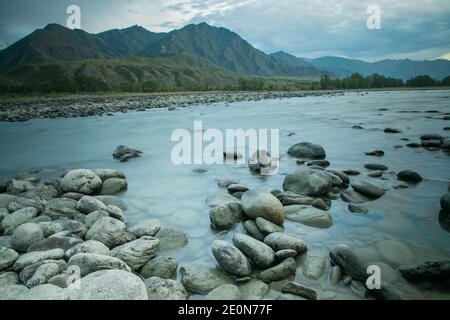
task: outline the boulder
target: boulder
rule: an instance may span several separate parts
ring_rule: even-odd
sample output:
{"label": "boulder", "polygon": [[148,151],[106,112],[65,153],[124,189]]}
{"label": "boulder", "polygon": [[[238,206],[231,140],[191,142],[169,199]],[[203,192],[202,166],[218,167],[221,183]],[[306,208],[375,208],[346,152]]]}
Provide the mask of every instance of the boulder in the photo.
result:
{"label": "boulder", "polygon": [[20,271],[26,267],[45,260],[57,260],[62,259],[64,255],[64,251],[61,249],[53,249],[51,250],[26,253],[20,256],[14,263],[13,267],[16,272]]}
{"label": "boulder", "polygon": [[260,280],[256,279],[253,279],[248,282],[244,284],[239,286],[239,290],[241,294],[241,299],[244,300],[263,300],[269,291],[269,287],[267,284]]}
{"label": "boulder", "polygon": [[254,190],[249,190],[242,195],[241,201],[241,205],[244,212],[249,218],[254,219],[261,217],[274,223],[278,225],[282,225],[284,221],[283,207],[280,201],[275,197],[271,194]]}
{"label": "boulder", "polygon": [[450,193],[447,193],[447,194],[441,197],[440,202],[441,208],[446,212],[450,212]]}
{"label": "boulder", "polygon": [[350,247],[344,244],[338,245],[330,251],[330,256],[332,260],[335,264],[339,266],[351,277],[356,280],[361,281],[365,281],[368,276],[366,272],[367,267],[358,256],[354,253]]}
{"label": "boulder", "polygon": [[252,268],[249,261],[245,255],[238,249],[234,246],[224,241],[220,240],[215,240],[212,247],[212,252],[218,263],[221,268],[226,271],[234,275],[242,277],[249,276],[252,272]]}
{"label": "boulder", "polygon": [[54,235],[48,238],[43,239],[34,243],[28,248],[28,252],[37,251],[45,251],[59,248],[66,252],[68,250],[74,246],[83,242],[80,238],[61,236]]}
{"label": "boulder", "polygon": [[284,230],[284,228],[277,225],[263,218],[259,217],[257,218],[256,218],[255,222],[259,230],[265,235],[276,232],[283,232]]}
{"label": "boulder", "polygon": [[272,233],[266,236],[264,240],[264,243],[271,247],[275,251],[283,250],[287,249],[296,250],[297,254],[301,254],[307,251],[307,247],[304,241],[290,235],[279,232],[275,232],[277,233]]}
{"label": "boulder", "polygon": [[165,279],[169,279],[173,278],[176,272],[178,265],[176,258],[167,256],[158,256],[153,259],[149,261],[144,265],[140,271],[141,276],[145,278],[157,277]]}
{"label": "boulder", "polygon": [[189,296],[188,292],[186,290],[180,282],[173,280],[169,279],[165,279],[157,277],[152,277],[145,280],[145,284],[147,289],[148,297],[149,300],[187,300]]}
{"label": "boulder", "polygon": [[317,300],[317,295],[316,291],[310,288],[294,282],[288,281],[282,288],[282,292],[284,293],[288,293],[303,297],[304,298],[311,300]]}
{"label": "boulder", "polygon": [[287,258],[280,263],[270,268],[263,271],[259,274],[259,279],[265,282],[270,282],[279,281],[285,279],[296,272],[296,264],[294,258]]}
{"label": "boulder", "polygon": [[148,298],[147,289],[144,282],[137,276],[130,272],[122,270],[102,270],[89,274],[81,279],[80,289],[73,292],[72,299],[87,300],[147,300]]}
{"label": "boulder", "polygon": [[108,179],[113,178],[126,179],[126,177],[124,173],[118,170],[112,169],[92,169],[92,170],[96,175],[100,177],[100,178],[103,182],[107,180]]}
{"label": "boulder", "polygon": [[95,198],[103,202],[106,206],[113,205],[119,208],[123,211],[126,211],[127,209],[127,204],[120,198],[116,196],[108,195],[102,195],[98,196],[95,196]]}
{"label": "boulder", "polygon": [[140,157],[142,153],[142,151],[128,147],[123,145],[119,145],[114,151],[113,154],[113,158],[114,158],[122,162],[126,162],[130,159],[133,158]]}
{"label": "boulder", "polygon": [[400,265],[411,263],[415,261],[415,256],[409,246],[402,242],[395,240],[384,240],[377,242],[376,247],[381,256],[384,261],[393,266],[396,267]]}
{"label": "boulder", "polygon": [[101,179],[95,173],[90,170],[84,169],[79,169],[70,171],[62,178],[61,183],[61,187],[64,192],[74,192],[89,195],[93,194],[99,191],[102,185]]}
{"label": "boulder", "polygon": [[15,229],[11,239],[11,246],[16,250],[20,252],[26,252],[28,248],[35,243],[45,238],[43,231],[37,224],[33,223],[26,223],[19,226]]}
{"label": "boulder", "polygon": [[76,209],[82,213],[87,214],[89,214],[95,211],[101,210],[105,210],[106,208],[105,204],[99,200],[93,197],[89,196],[83,196],[77,203],[77,205]]}
{"label": "boulder", "polygon": [[14,250],[9,248],[1,247],[0,248],[0,272],[8,268],[12,265],[13,265],[19,256],[19,254]]}
{"label": "boulder", "polygon": [[251,220],[246,220],[243,225],[246,232],[252,237],[258,240],[263,241],[265,236],[259,229],[255,221]]}
{"label": "boulder", "polygon": [[80,274],[82,277],[88,274],[95,272],[99,270],[110,269],[118,269],[127,271],[131,271],[128,265],[123,261],[117,258],[109,256],[95,254],[85,253],[79,253],[72,256],[68,262],[68,266],[76,266],[80,268]]}
{"label": "boulder", "polygon": [[299,170],[294,173],[286,175],[283,183],[283,187],[284,191],[289,191],[301,195],[314,197],[318,196],[325,195],[330,192],[333,186],[333,175],[328,172],[324,171],[316,170]]}
{"label": "boulder", "polygon": [[374,184],[367,181],[354,181],[351,185],[354,190],[370,198],[375,199],[382,197],[385,193],[384,189]]}
{"label": "boulder", "polygon": [[136,240],[122,245],[115,248],[111,250],[111,255],[125,262],[133,271],[137,271],[139,269],[150,260],[155,257],[159,246],[160,241],[153,237],[148,236],[144,236]]}
{"label": "boulder", "polygon": [[[67,262],[63,260],[53,260],[44,260],[28,266],[26,267],[20,272],[19,277],[21,283],[26,284],[30,282],[30,288],[33,283],[38,283],[35,285],[45,284],[53,276],[57,274],[61,273],[67,269]],[[49,265],[42,268],[37,272],[38,269],[44,265]],[[45,273],[49,272],[51,276],[49,278]],[[56,264],[57,268],[53,268]],[[33,278],[33,281],[28,281]]]}
{"label": "boulder", "polygon": [[239,202],[230,202],[225,204],[217,206],[212,209],[209,214],[211,223],[215,229],[226,229],[230,228],[235,224],[240,222],[243,218],[243,213],[241,205]]}
{"label": "boulder", "polygon": [[399,172],[397,175],[398,180],[399,180],[412,183],[418,183],[422,181],[423,179],[418,173],[410,170],[406,170]]}
{"label": "boulder", "polygon": [[21,225],[25,223],[36,216],[38,211],[34,208],[30,207],[31,208],[24,208],[16,211],[8,215],[2,220],[0,225],[2,230],[9,230],[14,229]]}
{"label": "boulder", "polygon": [[332,227],[333,223],[331,215],[326,211],[310,206],[297,205],[293,205],[284,207],[284,211],[286,219],[290,221],[298,222],[311,227],[322,228],[327,228]]}
{"label": "boulder", "polygon": [[288,154],[297,158],[305,159],[320,160],[325,159],[326,157],[326,153],[324,149],[320,145],[307,142],[303,142],[296,144],[290,148],[289,147]]}
{"label": "boulder", "polygon": [[150,236],[154,236],[160,231],[161,227],[160,220],[158,219],[148,219],[150,220],[146,220],[137,223],[128,228],[128,232],[132,233],[133,234],[137,237]]}
{"label": "boulder", "polygon": [[212,208],[229,203],[230,202],[237,202],[241,201],[237,198],[227,193],[219,193],[209,194],[206,198],[206,202],[208,206]]}
{"label": "boulder", "polygon": [[183,265],[180,269],[182,279],[182,283],[185,288],[193,292],[202,294],[207,293],[218,287],[222,285],[231,283],[232,281],[227,275],[218,269],[209,267],[201,264],[195,263],[191,263],[189,264]]}
{"label": "boulder", "polygon": [[64,198],[58,198],[47,201],[44,210],[42,214],[49,217],[53,219],[74,219],[79,220],[83,219],[84,215],[77,209],[78,204],[75,200]]}
{"label": "boulder", "polygon": [[101,242],[109,248],[113,248],[117,246],[121,245],[132,240],[134,236],[127,232],[126,225],[122,222],[116,219],[109,217],[104,217],[96,221],[86,234],[86,240],[96,240]]}
{"label": "boulder", "polygon": [[410,281],[429,281],[436,282],[436,281],[449,283],[450,275],[450,263],[449,259],[444,261],[427,261],[423,263],[420,263],[405,265],[402,266],[398,269],[402,277]]}
{"label": "boulder", "polygon": [[226,284],[221,286],[214,289],[207,294],[205,298],[207,300],[221,300],[221,301],[225,300],[230,301],[235,300],[239,300],[241,299],[241,295],[238,287],[232,284]]}
{"label": "boulder", "polygon": [[50,284],[44,284],[42,285],[36,286],[29,290],[23,293],[20,297],[21,300],[40,300],[38,301],[46,300],[50,301],[59,300],[69,300],[70,298],[68,292],[61,288],[57,286]]}
{"label": "boulder", "polygon": [[103,182],[102,186],[99,193],[101,195],[111,195],[127,190],[128,186],[127,180],[119,178],[109,178]]}
{"label": "boulder", "polygon": [[172,250],[179,249],[187,245],[188,241],[187,235],[181,230],[174,228],[163,228],[157,233],[156,238],[160,240],[159,251],[167,251]]}
{"label": "boulder", "polygon": [[85,253],[103,255],[108,256],[110,255],[110,251],[108,247],[107,247],[102,243],[98,241],[94,240],[89,240],[84,242],[83,242],[76,245],[72,247],[65,252],[65,259],[69,259],[73,256],[79,253]]}
{"label": "boulder", "polygon": [[235,234],[233,237],[233,241],[234,245],[244,253],[251,261],[255,266],[262,268],[266,268],[271,266],[275,261],[275,254],[274,250],[264,243],[244,234]]}

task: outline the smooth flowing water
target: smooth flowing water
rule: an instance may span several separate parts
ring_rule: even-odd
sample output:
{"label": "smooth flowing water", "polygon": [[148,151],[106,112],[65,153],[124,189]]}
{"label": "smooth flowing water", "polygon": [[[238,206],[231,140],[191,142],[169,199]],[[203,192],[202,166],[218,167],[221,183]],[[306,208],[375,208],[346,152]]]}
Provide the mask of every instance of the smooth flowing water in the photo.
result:
{"label": "smooth flowing water", "polygon": [[[96,117],[72,119],[38,119],[22,123],[0,123],[1,149],[0,177],[9,177],[20,171],[39,169],[41,175],[48,179],[53,178],[68,168],[113,168],[121,170],[127,175],[129,187],[127,192],[120,195],[130,207],[125,216],[127,220],[158,218],[163,226],[180,228],[189,236],[189,244],[180,250],[164,253],[177,257],[180,263],[201,262],[212,266],[216,264],[211,252],[212,241],[217,238],[230,241],[234,233],[243,231],[242,224],[226,232],[218,233],[211,229],[205,198],[207,194],[226,191],[218,187],[215,178],[232,178],[249,187],[268,191],[281,188],[285,174],[299,168],[295,160],[286,154],[289,147],[298,142],[307,141],[323,145],[332,169],[358,169],[362,174],[351,179],[371,179],[387,189],[386,195],[379,199],[365,204],[370,211],[367,215],[349,213],[346,203],[340,200],[333,201],[330,211],[334,225],[328,229],[318,229],[287,221],[285,225],[286,231],[305,240],[309,249],[310,263],[319,261],[316,268],[324,267],[324,275],[315,281],[303,273],[304,260],[299,259],[296,280],[317,290],[321,299],[359,299],[364,297],[358,288],[330,285],[328,276],[330,269],[328,253],[336,244],[346,243],[368,262],[384,261],[394,269],[399,267],[376,248],[380,241],[394,239],[406,244],[413,254],[413,262],[450,258],[449,227],[439,223],[440,207],[439,198],[447,192],[450,175],[450,156],[440,150],[413,149],[406,147],[403,137],[417,143],[421,134],[432,133],[446,134],[443,128],[450,125],[449,121],[443,121],[443,114],[450,112],[450,91],[424,91],[349,93],[341,95],[271,100],[179,108],[175,111],[157,110],[119,114],[112,117]],[[171,163],[171,150],[175,143],[170,141],[172,130],[184,127],[192,132],[194,120],[203,120],[203,127],[221,129],[280,128],[280,172],[274,176],[261,177],[250,173],[246,165],[178,166]],[[450,295],[427,286],[415,287],[405,282],[396,271],[389,273],[390,280],[396,287],[417,297],[450,299]],[[112,158],[112,152],[119,143],[143,150],[143,157],[121,164]],[[423,182],[405,189],[394,188],[398,183],[395,172],[408,169],[416,171],[424,177]],[[389,169],[383,179],[367,177],[363,164],[376,162],[387,165]],[[385,157],[379,158],[365,156],[364,151],[385,150]],[[382,131],[387,127],[394,127],[403,130],[398,134],[387,134]],[[279,283],[272,283],[269,297],[276,297]],[[197,167],[208,169],[204,174],[192,172]],[[361,130],[352,129],[355,124],[365,128]]]}

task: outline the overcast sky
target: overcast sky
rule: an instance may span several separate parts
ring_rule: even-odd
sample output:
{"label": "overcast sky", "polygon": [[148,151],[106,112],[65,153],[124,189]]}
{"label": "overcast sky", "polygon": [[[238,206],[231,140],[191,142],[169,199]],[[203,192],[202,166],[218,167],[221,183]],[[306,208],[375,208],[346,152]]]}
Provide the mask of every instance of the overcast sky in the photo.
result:
{"label": "overcast sky", "polygon": [[[268,53],[283,50],[298,56],[312,58],[328,55],[365,59],[371,61],[388,58],[435,59],[441,57],[450,58],[450,0],[255,0],[48,0],[0,0],[0,48],[4,48],[38,28],[42,28],[49,23],[57,23],[65,25],[67,17],[66,10],[68,5],[75,4],[80,6],[82,29],[88,32],[95,33],[115,28],[123,28],[135,25],[140,25],[152,31],[168,31],[179,28],[190,23],[206,22],[216,26],[223,26],[236,32],[256,47]],[[369,30],[365,24],[369,14],[365,11],[369,5],[378,5],[381,10],[381,30]]]}

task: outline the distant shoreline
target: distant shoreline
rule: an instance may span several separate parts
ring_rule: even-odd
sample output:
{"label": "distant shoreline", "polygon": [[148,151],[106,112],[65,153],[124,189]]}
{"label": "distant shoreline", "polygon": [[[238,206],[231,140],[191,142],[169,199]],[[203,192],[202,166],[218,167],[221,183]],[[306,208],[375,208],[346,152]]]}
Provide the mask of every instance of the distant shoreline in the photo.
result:
{"label": "distant shoreline", "polygon": [[402,91],[435,90],[450,90],[450,87],[422,87],[418,88],[408,87],[395,88],[352,89],[340,90],[314,90],[292,91],[212,91],[190,92],[128,93],[115,92],[71,94],[35,95],[0,96],[0,122],[19,122],[39,118],[67,118],[97,116],[111,116],[115,113],[133,111],[145,111],[151,109],[166,108],[173,111],[177,108],[203,104],[222,103],[232,103],[246,101],[257,101],[271,99],[329,95],[337,95],[352,92]]}

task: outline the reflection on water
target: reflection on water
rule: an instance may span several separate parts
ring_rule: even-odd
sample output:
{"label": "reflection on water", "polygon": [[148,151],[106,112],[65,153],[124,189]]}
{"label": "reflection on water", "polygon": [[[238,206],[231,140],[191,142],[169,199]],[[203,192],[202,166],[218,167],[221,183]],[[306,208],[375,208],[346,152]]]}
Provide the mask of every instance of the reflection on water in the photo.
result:
{"label": "reflection on water", "polygon": [[[285,174],[299,168],[295,160],[286,154],[287,149],[297,142],[308,141],[320,144],[325,148],[332,169],[358,169],[363,175],[351,179],[372,179],[389,190],[381,199],[365,204],[371,213],[363,215],[349,213],[345,201],[333,201],[330,211],[334,225],[328,229],[318,229],[287,221],[285,225],[286,232],[291,233],[305,240],[309,248],[308,257],[297,258],[298,268],[295,279],[317,290],[321,299],[363,299],[361,287],[329,286],[329,270],[328,253],[337,243],[346,243],[368,262],[384,263],[385,277],[399,289],[419,297],[450,298],[449,295],[426,286],[415,287],[405,282],[395,270],[397,261],[381,250],[388,240],[397,240],[406,245],[413,257],[412,262],[450,258],[449,233],[449,217],[440,212],[439,198],[447,192],[450,175],[450,157],[443,152],[409,148],[404,145],[410,142],[418,142],[422,133],[437,133],[446,136],[444,129],[450,122],[442,120],[443,114],[450,112],[449,91],[417,91],[413,92],[371,92],[366,95],[349,93],[342,96],[298,98],[249,102],[180,108],[173,112],[162,110],[122,114],[111,117],[96,117],[77,119],[35,120],[24,123],[0,123],[1,153],[0,175],[5,178],[19,171],[35,168],[46,168],[40,173],[51,179],[66,168],[116,168],[126,173],[129,183],[129,190],[120,196],[130,205],[125,218],[131,220],[159,218],[163,226],[179,227],[189,235],[189,243],[185,248],[168,254],[176,256],[181,264],[193,261],[216,265],[210,249],[214,238],[230,240],[234,232],[244,232],[241,224],[228,232],[215,233],[210,227],[208,209],[204,201],[207,194],[220,191],[215,178],[232,178],[249,187],[265,190],[280,189]],[[245,165],[200,166],[208,171],[202,174],[192,172],[195,166],[174,166],[169,159],[173,144],[169,136],[176,127],[192,130],[194,120],[202,120],[204,128],[232,129],[243,128],[280,128],[281,161],[279,175],[267,177],[253,176]],[[144,156],[124,164],[112,159],[112,151],[121,143],[144,151]],[[423,182],[405,189],[393,187],[398,184],[395,172],[406,169],[418,171],[424,178]],[[390,170],[381,178],[366,178],[367,171],[362,165],[371,162],[386,164]],[[364,152],[383,149],[386,155],[381,158],[367,157]],[[387,134],[382,131],[388,126],[403,130],[401,134]],[[281,286],[274,282],[269,296],[274,297]],[[363,126],[363,130],[351,129],[355,125]],[[426,113],[435,109],[440,113]],[[408,261],[406,252],[403,256]]]}

